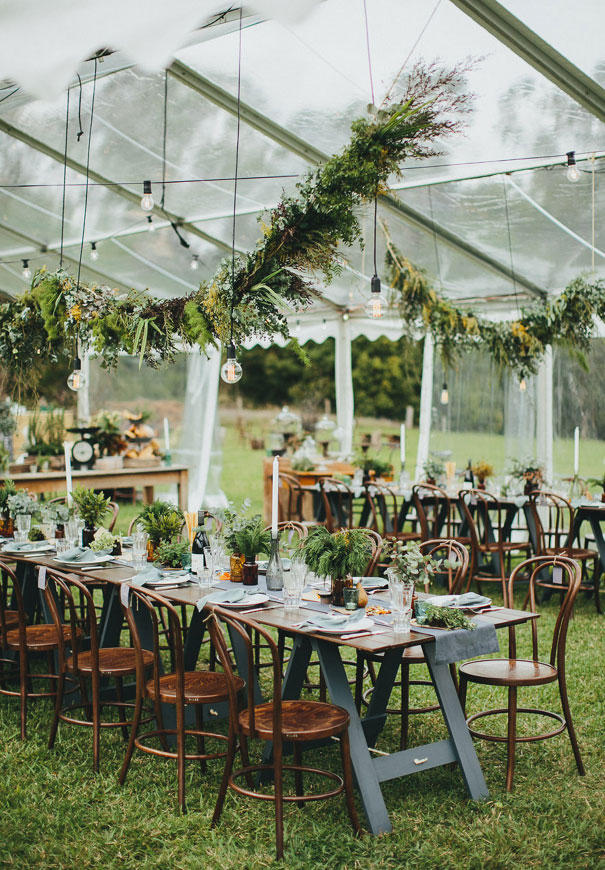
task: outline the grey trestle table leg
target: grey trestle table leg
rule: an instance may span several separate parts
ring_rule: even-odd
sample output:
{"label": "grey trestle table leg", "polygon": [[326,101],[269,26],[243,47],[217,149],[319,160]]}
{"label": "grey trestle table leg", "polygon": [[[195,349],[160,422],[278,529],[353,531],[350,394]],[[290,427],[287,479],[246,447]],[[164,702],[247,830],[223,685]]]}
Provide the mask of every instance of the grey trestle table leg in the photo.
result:
{"label": "grey trestle table leg", "polygon": [[448,739],[375,758],[370,755],[368,744],[375,741],[377,724],[384,721],[384,715],[401,657],[401,650],[391,650],[385,654],[369,710],[369,733],[367,737],[355,706],[338,646],[332,642],[313,639],[312,644],[317,651],[331,700],[348,711],[350,715],[349,733],[352,764],[371,833],[376,834],[390,832],[392,827],[379,783],[416,772],[454,762],[459,763],[470,797],[474,799],[488,798],[489,794],[447,664],[435,665],[433,644],[425,644],[425,655],[433,683],[450,736]]}

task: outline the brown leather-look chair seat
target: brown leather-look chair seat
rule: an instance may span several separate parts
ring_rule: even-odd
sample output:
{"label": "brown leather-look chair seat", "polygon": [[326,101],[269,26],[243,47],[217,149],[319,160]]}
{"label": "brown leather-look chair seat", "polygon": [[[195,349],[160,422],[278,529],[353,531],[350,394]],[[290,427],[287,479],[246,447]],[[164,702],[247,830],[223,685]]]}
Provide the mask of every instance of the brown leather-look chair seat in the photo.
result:
{"label": "brown leather-look chair seat", "polygon": [[[191,672],[184,672],[184,702],[191,704],[199,704],[216,703],[225,700],[228,692],[227,679],[223,673],[217,672],[206,672],[195,671]],[[163,703],[176,703],[177,693],[177,673],[171,673],[159,677],[159,696],[157,699],[154,679],[150,679],[146,684],[146,695],[155,701],[159,699]],[[244,687],[244,681],[238,678],[238,690]]]}
{"label": "brown leather-look chair seat", "polygon": [[492,659],[490,660],[478,660],[466,662],[461,666],[467,678],[473,682],[490,685],[510,685],[512,680],[516,685],[540,685],[555,681],[557,677],[557,669],[549,664],[531,660],[513,659]]}
{"label": "brown leather-look chair seat", "polygon": [[[136,655],[134,649],[118,647],[116,648],[99,648],[98,655],[99,673],[104,676],[125,676],[136,672]],[[87,674],[93,672],[92,654],[89,650],[78,653],[78,671]],[[153,662],[153,654],[145,651],[144,656],[146,665],[151,666]],[[66,661],[66,668],[70,671],[74,670],[73,658],[69,657]]]}
{"label": "brown leather-look chair seat", "polygon": [[[57,630],[53,624],[25,625],[25,635],[26,645],[29,650],[38,652],[42,652],[56,649],[58,645]],[[19,629],[14,629],[7,632],[6,639],[7,647],[12,650],[19,650]],[[71,629],[69,625],[62,625],[63,638],[65,642],[69,642],[71,635]]]}
{"label": "brown leather-look chair seat", "polygon": [[[341,732],[349,723],[349,715],[347,711],[335,705],[311,700],[282,701],[282,725],[281,732],[285,740],[311,741],[328,738]],[[272,702],[254,706],[254,734],[249,727],[249,712],[244,710],[239,713],[239,726],[246,735],[266,740],[273,739],[274,710]]]}

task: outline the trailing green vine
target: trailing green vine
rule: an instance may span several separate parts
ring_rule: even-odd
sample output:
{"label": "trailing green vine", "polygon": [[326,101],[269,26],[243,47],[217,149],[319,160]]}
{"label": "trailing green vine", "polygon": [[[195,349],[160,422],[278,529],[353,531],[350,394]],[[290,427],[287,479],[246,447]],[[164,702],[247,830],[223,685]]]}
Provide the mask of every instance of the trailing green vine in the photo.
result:
{"label": "trailing green vine", "polygon": [[417,65],[411,72],[402,98],[353,123],[351,143],[319,168],[309,173],[297,186],[295,195],[284,197],[262,226],[262,237],[252,252],[236,257],[233,281],[230,258],[222,261],[215,276],[187,296],[165,300],[132,291],[124,294],[105,287],[79,285],[63,270],[51,274],[42,269],[34,277],[30,291],[0,306],[0,363],[31,385],[36,376],[35,360],[53,361],[71,356],[76,333],[81,345],[97,352],[104,366],[114,367],[121,352],[138,355],[142,361],[153,366],[172,359],[180,348],[197,344],[202,350],[229,339],[231,309],[233,312],[235,344],[251,338],[289,337],[287,315],[305,309],[319,293],[312,282],[318,276],[328,283],[342,269],[337,253],[338,247],[362,241],[358,213],[360,205],[388,186],[389,179],[399,175],[402,161],[438,155],[438,141],[458,131],[471,98],[463,92],[465,69]]}

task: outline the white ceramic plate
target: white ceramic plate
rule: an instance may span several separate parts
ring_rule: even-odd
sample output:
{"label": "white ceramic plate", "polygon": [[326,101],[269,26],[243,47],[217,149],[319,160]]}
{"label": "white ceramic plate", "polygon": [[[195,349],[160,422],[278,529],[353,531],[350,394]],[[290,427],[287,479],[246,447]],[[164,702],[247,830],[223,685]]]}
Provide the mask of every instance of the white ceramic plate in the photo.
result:
{"label": "white ceramic plate", "polygon": [[332,627],[313,627],[313,630],[319,633],[338,634],[345,634],[360,631],[367,631],[375,628],[375,622],[371,619],[366,617],[355,621],[350,625],[346,623],[342,623]]}
{"label": "white ceramic plate", "polygon": [[93,560],[81,561],[65,560],[59,557],[55,557],[54,560],[55,561],[62,565],[74,568],[91,568],[100,567],[104,564],[113,560],[113,557],[109,555],[100,555]]}
{"label": "white ceramic plate", "polygon": [[190,579],[188,575],[178,575],[173,577],[169,576],[165,576],[161,578],[146,581],[144,586],[161,588],[163,586],[172,586],[188,584]]}
{"label": "white ceramic plate", "polygon": [[42,546],[35,546],[32,542],[32,546],[25,549],[20,548],[16,549],[8,545],[3,548],[2,552],[7,554],[22,555],[43,554],[52,552],[56,548],[51,544],[47,543]]}
{"label": "white ceramic plate", "polygon": [[260,592],[250,595],[246,595],[242,600],[233,603],[223,602],[208,602],[217,604],[222,607],[235,609],[261,605],[266,603],[270,600],[267,594]]}

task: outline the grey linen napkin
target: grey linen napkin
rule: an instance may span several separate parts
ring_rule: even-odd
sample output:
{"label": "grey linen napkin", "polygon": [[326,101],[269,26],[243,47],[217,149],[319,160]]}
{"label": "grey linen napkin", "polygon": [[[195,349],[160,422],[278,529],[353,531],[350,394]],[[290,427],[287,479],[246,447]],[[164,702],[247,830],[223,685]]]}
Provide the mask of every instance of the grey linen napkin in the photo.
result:
{"label": "grey linen napkin", "polygon": [[93,561],[98,561],[99,555],[94,553],[87,548],[79,546],[80,547],[75,547],[67,551],[61,555],[61,560],[67,562],[80,563],[84,564]]}
{"label": "grey linen napkin", "polygon": [[345,631],[355,627],[355,624],[365,618],[365,609],[361,608],[349,616],[348,614],[319,614],[311,616],[301,625],[298,626],[300,630],[307,631],[321,631],[322,629],[340,627]]}
{"label": "grey linen napkin", "polygon": [[435,638],[435,664],[448,664],[475,657],[499,651],[499,643],[494,625],[490,622],[475,618],[471,621],[478,627],[474,630],[455,630],[451,631],[424,626],[411,626],[414,632],[431,635]]}
{"label": "grey linen napkin", "polygon": [[202,611],[207,603],[220,604],[226,603],[233,604],[244,601],[245,597],[258,594],[259,590],[256,588],[250,591],[239,588],[240,589],[222,589],[214,590],[206,595],[201,597],[196,603],[198,610]]}
{"label": "grey linen napkin", "polygon": [[135,575],[128,581],[130,585],[140,587],[144,586],[147,581],[152,580],[158,580],[162,578],[162,572],[158,569],[152,566],[148,567]]}

